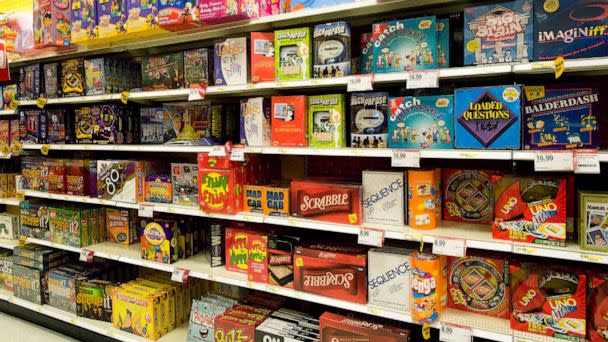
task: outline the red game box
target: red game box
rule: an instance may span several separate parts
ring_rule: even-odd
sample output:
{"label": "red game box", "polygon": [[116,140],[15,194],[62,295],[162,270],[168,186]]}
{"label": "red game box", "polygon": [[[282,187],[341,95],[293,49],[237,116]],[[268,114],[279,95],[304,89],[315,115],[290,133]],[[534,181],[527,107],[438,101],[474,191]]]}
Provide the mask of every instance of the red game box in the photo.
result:
{"label": "red game box", "polygon": [[588,304],[587,331],[587,337],[590,342],[603,342],[608,341],[608,321],[604,318],[608,316],[608,274],[596,270],[596,272],[590,272],[588,282]]}
{"label": "red game box", "polygon": [[511,329],[535,333],[575,341],[584,341],[586,333],[586,277],[584,273],[570,268],[537,263],[532,263],[513,261],[510,267],[511,277],[510,285],[512,290]]}
{"label": "red game box", "polygon": [[486,224],[491,223],[494,217],[494,200],[492,184],[492,176],[496,175],[498,171],[492,170],[468,170],[444,168],[442,171],[443,199],[444,203],[443,210],[443,219],[447,221],[466,222],[473,223]]}
{"label": "red game box", "polygon": [[215,318],[214,323],[215,334],[214,339],[216,341],[229,341],[250,342],[254,342],[255,328],[259,323],[254,320],[243,318],[227,315],[221,315]]}
{"label": "red game box", "polygon": [[275,67],[274,44],[274,32],[251,32],[251,49],[250,53],[251,57],[251,80],[253,83],[262,82],[270,82],[275,80]]}
{"label": "red game box", "polygon": [[352,317],[348,317],[328,312],[324,312],[320,318],[320,342],[337,342],[360,341],[389,342],[409,342],[411,333],[408,329],[403,329]]}
{"label": "red game box", "polygon": [[256,236],[256,232],[251,230],[234,228],[225,228],[225,246],[226,268],[227,270],[241,273],[248,274],[249,240],[252,237]]}
{"label": "red game box", "polygon": [[294,179],[291,184],[291,216],[345,224],[361,225],[362,220],[361,195],[361,185],[306,179]]}
{"label": "red game box", "polygon": [[66,194],[72,195],[85,196],[87,193],[89,181],[89,160],[65,160],[66,178]]}
{"label": "red game box", "polygon": [[294,258],[294,288],[297,290],[321,295],[363,304],[367,303],[367,248],[362,246],[351,246],[329,245],[321,243],[309,243],[296,248]]}
{"label": "red game box", "polygon": [[268,283],[268,237],[260,234],[258,235],[250,235],[248,241],[248,279],[251,281],[255,281],[263,283]]}
{"label": "red game box", "polygon": [[66,193],[66,171],[64,163],[64,160],[44,159],[44,166],[48,171],[48,192],[62,194]]}
{"label": "red game box", "polygon": [[273,96],[271,101],[272,105],[272,117],[271,121],[272,141],[272,146],[299,147],[303,147],[308,146],[307,131],[308,124],[307,119],[307,96],[299,95],[297,96]]}
{"label": "red game box", "polygon": [[199,168],[198,175],[199,199],[199,204],[202,210],[206,212],[214,212],[231,214],[235,214],[242,211],[243,206],[242,199],[243,177],[242,167],[234,167],[226,169]]}

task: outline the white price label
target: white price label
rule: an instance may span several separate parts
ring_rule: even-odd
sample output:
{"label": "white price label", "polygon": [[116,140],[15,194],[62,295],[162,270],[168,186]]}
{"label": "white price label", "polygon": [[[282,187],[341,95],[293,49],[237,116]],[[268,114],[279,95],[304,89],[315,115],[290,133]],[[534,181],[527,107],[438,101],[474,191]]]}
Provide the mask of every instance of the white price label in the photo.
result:
{"label": "white price label", "polygon": [[575,164],[574,165],[574,172],[582,174],[600,174],[600,162],[598,153],[594,150],[575,150],[574,153]]}
{"label": "white price label", "polygon": [[239,162],[244,162],[245,160],[245,149],[241,147],[234,147],[231,152],[230,160],[232,161]]}
{"label": "white price label", "polygon": [[544,151],[536,150],[535,153],[534,166],[534,170],[538,172],[557,171],[574,171],[574,159],[572,151]]}
{"label": "white price label", "polygon": [[214,145],[216,146],[212,146],[212,148],[210,152],[209,151],[209,156],[216,157],[226,157],[226,149],[224,145]]}
{"label": "white price label", "polygon": [[80,255],[79,260],[84,262],[91,263],[92,263],[94,255],[94,251],[89,250],[85,249],[82,249],[80,253]]}
{"label": "white price label", "polygon": [[358,244],[368,245],[373,246],[379,247],[383,247],[384,243],[384,238],[385,232],[382,230],[361,227],[359,231],[358,238]]}
{"label": "white price label", "polygon": [[435,237],[432,250],[432,254],[438,254],[457,257],[464,257],[466,254],[466,241],[463,239],[453,238],[439,237]]}
{"label": "white price label", "polygon": [[186,269],[176,268],[174,268],[174,269],[171,276],[171,280],[177,282],[183,283],[187,283],[190,271]]}
{"label": "white price label", "polygon": [[373,74],[365,74],[363,75],[357,75],[349,77],[348,81],[347,90],[348,92],[363,91],[369,91],[373,90]]}
{"label": "white price label", "polygon": [[471,328],[461,326],[452,324],[441,323],[440,336],[440,341],[449,342],[470,342],[472,337]]}
{"label": "white price label", "polygon": [[202,100],[205,98],[206,92],[206,85],[197,85],[189,88],[188,101],[195,101]]}
{"label": "white price label", "polygon": [[420,150],[403,150],[397,149],[392,151],[391,162],[391,167],[401,167],[420,168]]}
{"label": "white price label", "polygon": [[138,216],[144,218],[153,218],[154,208],[154,207],[150,205],[140,204],[139,208],[138,209]]}
{"label": "white price label", "polygon": [[436,88],[440,87],[438,82],[439,74],[439,69],[434,69],[432,70],[427,70],[409,71],[407,75],[406,89]]}

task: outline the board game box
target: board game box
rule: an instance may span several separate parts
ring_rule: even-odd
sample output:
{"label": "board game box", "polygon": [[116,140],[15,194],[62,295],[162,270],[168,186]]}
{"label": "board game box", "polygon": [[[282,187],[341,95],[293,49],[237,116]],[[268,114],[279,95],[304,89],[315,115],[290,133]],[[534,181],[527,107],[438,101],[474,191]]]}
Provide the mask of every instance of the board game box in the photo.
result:
{"label": "board game box", "polygon": [[198,202],[198,164],[180,163],[171,163],[171,180],[173,188],[173,199],[172,203],[176,204],[196,206]]}
{"label": "board game box", "polygon": [[248,78],[247,37],[239,37],[237,38],[228,38],[215,40],[214,45],[214,62],[213,69],[215,85],[235,85],[248,83]]}
{"label": "board game box", "polygon": [[450,27],[450,21],[448,17],[444,19],[437,19],[437,66],[440,68],[450,68],[450,42],[452,38]]}
{"label": "board game box", "polygon": [[407,211],[407,204],[405,195],[407,191],[406,177],[403,172],[375,171],[364,170],[362,176],[362,188],[363,196],[362,200],[363,212],[363,220],[364,224],[376,224],[400,227],[404,225],[404,218]]}
{"label": "board game box", "polygon": [[606,295],[608,290],[608,274],[599,270],[592,270],[596,272],[589,272],[587,277],[588,283],[587,291],[588,295],[587,300],[588,304],[587,311],[587,326],[586,330],[588,342],[604,342],[606,339],[608,328],[606,321],[604,318],[607,313],[607,309],[606,305],[607,301]]}
{"label": "board game box", "polygon": [[59,109],[53,108],[46,110],[48,143],[51,144],[63,144],[72,142],[73,130],[73,118],[66,109]]}
{"label": "board game box", "polygon": [[346,146],[345,128],[346,124],[345,101],[345,94],[331,94],[329,95],[316,95],[308,97],[308,121],[309,143],[309,147],[319,147],[340,148]]}
{"label": "board game box", "polygon": [[37,203],[31,203],[21,202],[20,207],[20,231],[22,236],[31,237],[50,241],[49,218],[49,207],[45,205]]}
{"label": "board game box", "polygon": [[214,105],[210,107],[208,102],[195,104],[175,102],[173,103],[168,103],[163,106],[163,142],[170,144],[193,145],[210,145],[219,144],[222,138],[222,110],[218,112],[214,110]]}
{"label": "board game box", "polygon": [[129,203],[138,203],[139,198],[143,199],[143,192],[145,171],[143,162],[108,160],[99,160],[97,163],[97,181],[98,197],[103,199]]}
{"label": "board game box", "polygon": [[473,88],[461,88],[455,90],[455,148],[488,149],[520,149],[521,117],[521,88],[518,84],[509,86],[497,86]]}
{"label": "board game box", "polygon": [[84,64],[86,87],[86,95],[97,95],[106,93],[106,79],[111,77],[105,73],[105,62],[104,58],[93,58],[84,60]]}
{"label": "board game box", "polygon": [[147,176],[145,177],[144,190],[144,199],[146,202],[167,203],[172,203],[173,195],[173,191],[171,179],[171,175],[163,174],[155,174],[157,173],[151,174],[149,170]]}
{"label": "board game box", "polygon": [[388,142],[388,148],[421,149],[449,149],[454,148],[454,130],[453,125],[454,117],[453,113],[454,99],[452,95],[440,96],[398,97],[389,99],[390,115],[388,122],[388,129],[390,138]]}
{"label": "board game box", "polygon": [[136,34],[137,37],[158,34],[166,31],[159,28],[158,23],[158,14],[159,4],[164,1],[152,0],[126,0],[126,9],[127,17],[125,27],[128,34]]}
{"label": "board game box", "polygon": [[534,47],[534,27],[532,15],[533,7],[532,0],[518,0],[513,1],[467,8],[464,11],[464,51],[465,65],[474,65],[518,62],[525,63],[532,59]]}
{"label": "board game box", "polygon": [[56,98],[61,95],[61,90],[59,86],[59,74],[60,76],[59,63],[48,63],[43,65],[43,75],[42,73],[43,80],[43,84],[44,88],[41,90],[46,98]]}
{"label": "board game box", "polygon": [[0,289],[13,293],[13,269],[12,254],[9,250],[4,252],[0,252]]}
{"label": "board game box", "polygon": [[149,57],[147,56],[142,57],[141,69],[142,77],[142,85],[144,90],[153,90],[174,89],[179,88],[184,86],[184,56],[183,52],[178,52],[176,53],[168,54]]}
{"label": "board game box", "polygon": [[47,117],[45,111],[36,109],[37,110],[23,110],[19,112],[19,140],[23,143],[42,144],[47,143]]}
{"label": "board game box", "polygon": [[352,183],[341,183],[325,181],[301,179],[294,179],[291,183],[291,216],[309,219],[343,224],[360,225],[362,221],[361,194],[361,185],[357,185]]}
{"label": "board game box", "polygon": [[302,28],[297,28],[281,30],[275,30],[274,36],[275,54],[275,80],[280,81],[301,80],[311,78],[311,49],[312,43],[310,28],[304,27]]}
{"label": "board game box", "polygon": [[498,173],[493,170],[470,170],[443,168],[443,219],[447,221],[465,222],[485,224],[491,223],[494,217],[494,196],[492,178]]}
{"label": "board game box", "polygon": [[129,245],[135,243],[137,240],[137,224],[136,219],[137,217],[135,212],[127,209],[111,208],[105,208],[105,218],[107,234],[107,240],[118,244]]}
{"label": "board game box", "polygon": [[61,93],[63,97],[78,96],[85,95],[86,88],[85,83],[85,73],[84,60],[81,58],[63,60],[61,63]]}
{"label": "board game box", "polygon": [[40,305],[46,304],[45,296],[46,290],[46,279],[43,271],[42,271],[19,265],[13,265],[13,290],[15,297]]}
{"label": "board game box", "polygon": [[20,100],[36,100],[40,96],[42,84],[42,76],[40,66],[40,64],[32,64],[27,66],[19,68],[19,96]]}
{"label": "board game box", "polygon": [[271,146],[272,142],[271,115],[271,110],[270,99],[262,97],[256,97],[252,98],[240,99],[240,143],[249,146]]}
{"label": "board game box", "polygon": [[424,17],[375,23],[373,25],[373,56],[375,60],[372,64],[374,73],[400,72],[412,70],[437,69],[437,39],[436,16],[428,16]]}
{"label": "board game box", "polygon": [[275,59],[274,36],[274,32],[252,32],[250,37],[251,75],[251,80],[253,83],[262,82],[270,82],[275,80]]}
{"label": "board game box", "polygon": [[93,134],[92,111],[92,107],[79,107],[74,109],[74,121],[76,144],[91,144],[93,141]]}
{"label": "board game box", "polygon": [[410,311],[415,322],[424,323],[431,323],[437,320],[442,312],[447,308],[447,260],[446,256],[419,252],[417,251],[411,253],[411,272]]}
{"label": "board game box", "polygon": [[350,146],[354,148],[386,148],[388,139],[388,118],[389,114],[388,105],[388,92],[368,92],[366,93],[352,93],[350,97],[351,133],[351,142]]}
{"label": "board game box", "polygon": [[314,62],[313,63],[313,77],[316,78],[351,76],[351,32],[349,23],[345,21],[334,22],[321,24],[314,26],[313,35]]}
{"label": "board game box", "polygon": [[409,226],[412,228],[424,230],[435,229],[441,220],[441,210],[442,206],[441,193],[441,169],[432,169],[430,170],[408,170],[407,174],[408,196],[408,201],[407,205]]}
{"label": "board game box", "polygon": [[580,217],[578,226],[579,238],[579,246],[584,249],[593,250],[604,251],[608,250],[608,196],[605,192],[593,191],[586,191],[578,190],[579,215]]}
{"label": "board game box", "polygon": [[73,0],[71,8],[71,44],[80,43],[84,43],[90,40],[97,38],[97,26],[98,20],[97,16],[98,0]]}
{"label": "board game box", "polygon": [[274,285],[293,288],[294,273],[293,266],[293,254],[296,247],[300,242],[300,238],[298,237],[282,235],[270,235],[268,238],[268,261],[269,283]]}
{"label": "board game box", "polygon": [[112,313],[111,292],[113,286],[111,282],[102,280],[85,280],[85,281],[76,281],[76,310],[77,316],[109,322],[111,322]]}
{"label": "board game box", "polygon": [[359,58],[360,66],[360,74],[369,74],[373,73],[374,56],[373,53],[373,37],[372,33],[364,33],[360,35],[360,44],[361,54]]}
{"label": "board game box", "polygon": [[369,304],[374,306],[384,308],[398,312],[410,312],[410,301],[409,294],[411,287],[410,279],[411,275],[410,255],[412,251],[404,248],[388,247],[370,249],[368,253],[368,261],[370,266],[368,269],[368,290]]}
{"label": "board game box", "polygon": [[369,341],[404,342],[410,341],[411,335],[410,330],[398,328],[367,320],[358,318],[344,316],[330,312],[324,312],[320,317],[320,341],[325,342],[338,341],[342,340],[347,341],[354,341],[358,340]]}
{"label": "board game box", "polygon": [[199,27],[201,24],[198,17],[198,0],[176,0],[172,1],[158,1],[158,21],[160,27],[172,31],[179,31]]}
{"label": "board game box", "polygon": [[3,110],[17,109],[17,104],[16,99],[17,101],[18,85],[16,84],[10,84],[2,87],[3,103]]}
{"label": "board game box", "polygon": [[33,15],[34,25],[33,44],[36,49],[52,46],[56,46],[61,47],[70,45],[71,31],[71,2],[67,0],[33,0]]}
{"label": "board game box", "polygon": [[185,88],[197,86],[205,86],[209,84],[209,49],[205,48],[200,48],[198,49],[188,50],[184,51],[184,62]]}
{"label": "board game box", "polygon": [[526,98],[524,105],[524,149],[600,148],[600,132],[599,121],[601,103],[600,98],[600,88],[596,85],[590,84],[566,85],[524,86]]}
{"label": "board game box", "polygon": [[160,144],[164,143],[163,137],[164,133],[163,122],[163,116],[164,116],[162,107],[144,107],[140,109],[140,142],[143,144]]}
{"label": "board game box", "polygon": [[248,258],[248,280],[264,283],[269,283],[268,268],[268,236],[258,234],[260,235],[250,235],[248,241],[248,249],[249,253]]}
{"label": "board game box", "polygon": [[248,230],[228,227],[225,230],[225,256],[226,270],[247,274],[248,274],[248,266],[249,262],[248,259],[249,253],[248,249],[250,236],[255,235],[256,233]]}
{"label": "board game box", "polygon": [[66,178],[66,194],[71,195],[83,196],[88,195],[89,177],[89,171],[90,161],[86,160],[65,160]]}
{"label": "board game box", "polygon": [[179,237],[179,233],[176,222],[172,220],[146,219],[140,219],[140,242],[142,259],[168,264],[175,263],[178,259],[177,242]]}
{"label": "board game box", "polygon": [[15,240],[19,238],[20,234],[19,233],[20,229],[19,224],[19,216],[14,214],[6,213],[0,213],[0,238],[3,239]]}
{"label": "board game box", "polygon": [[234,214],[242,210],[243,206],[242,195],[243,173],[241,169],[237,167],[228,168],[226,169],[202,167],[199,162],[198,184],[199,192],[199,204],[202,210],[206,212],[216,212]]}
{"label": "board game box", "polygon": [[47,173],[47,192],[52,193],[62,194],[66,192],[66,173],[64,164],[64,160],[60,159],[43,159],[43,168]]}
{"label": "board game box", "polygon": [[203,25],[227,22],[236,20],[256,18],[259,16],[259,7],[256,2],[244,0],[199,0],[199,16],[200,20]]}
{"label": "board game box", "polygon": [[307,97],[303,95],[297,95],[293,96],[272,96],[272,113],[271,125],[272,135],[272,146],[297,147],[303,147],[308,146],[308,138],[307,105]]}

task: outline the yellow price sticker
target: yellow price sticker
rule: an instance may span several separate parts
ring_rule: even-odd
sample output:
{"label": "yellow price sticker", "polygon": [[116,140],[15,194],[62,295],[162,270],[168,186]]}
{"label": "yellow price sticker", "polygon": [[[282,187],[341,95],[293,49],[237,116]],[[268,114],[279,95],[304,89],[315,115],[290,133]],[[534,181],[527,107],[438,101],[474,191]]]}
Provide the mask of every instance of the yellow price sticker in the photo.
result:
{"label": "yellow price sticker", "polygon": [[604,260],[601,255],[587,254],[581,254],[580,256],[582,260],[586,261],[601,262]]}
{"label": "yellow price sticker", "polygon": [[424,340],[429,340],[431,336],[430,326],[428,322],[425,322],[422,327],[422,335]]}
{"label": "yellow price sticker", "polygon": [[16,156],[18,156],[20,153],[22,149],[22,143],[18,141],[15,141],[12,146],[12,153]]}
{"label": "yellow price sticker", "polygon": [[466,45],[467,50],[470,52],[474,52],[478,50],[479,50],[480,46],[480,42],[476,40],[470,40]]}
{"label": "yellow price sticker", "polygon": [[373,308],[368,308],[368,312],[371,314],[375,315],[379,315],[381,314],[381,310]]}
{"label": "yellow price sticker", "polygon": [[6,143],[2,142],[0,144],[0,152],[2,155],[6,155],[10,154],[11,150],[9,146]]}
{"label": "yellow price sticker", "polygon": [[560,5],[559,0],[546,0],[543,5],[543,9],[547,12],[549,13],[553,13],[559,9]]}
{"label": "yellow price sticker", "polygon": [[43,144],[40,149],[42,155],[47,156],[49,152],[50,148],[50,145],[48,144]]}
{"label": "yellow price sticker", "polygon": [[16,109],[19,105],[19,101],[20,100],[12,99],[9,104],[9,109]]}
{"label": "yellow price sticker", "polygon": [[129,93],[129,91],[123,91],[120,96],[120,99],[122,103],[126,105],[128,101]]}
{"label": "yellow price sticker", "polygon": [[356,213],[352,213],[348,215],[348,219],[350,224],[356,224],[358,222],[358,218]]}
{"label": "yellow price sticker", "polygon": [[47,102],[47,99],[43,97],[39,97],[36,101],[36,106],[41,109],[43,109],[45,106]]}
{"label": "yellow price sticker", "polygon": [[26,242],[27,239],[26,236],[20,236],[19,239],[19,246],[24,246]]}
{"label": "yellow price sticker", "polygon": [[555,78],[557,79],[561,77],[565,69],[565,62],[563,57],[559,57],[554,60]]}
{"label": "yellow price sticker", "polygon": [[526,97],[528,101],[532,101],[538,99],[544,98],[545,96],[545,87],[543,86],[525,86],[524,88]]}
{"label": "yellow price sticker", "polygon": [[299,257],[295,259],[295,263],[297,267],[303,267],[303,259],[300,257]]}
{"label": "yellow price sticker", "polygon": [[23,201],[25,195],[23,190],[18,190],[20,191],[16,191],[16,197],[19,201]]}

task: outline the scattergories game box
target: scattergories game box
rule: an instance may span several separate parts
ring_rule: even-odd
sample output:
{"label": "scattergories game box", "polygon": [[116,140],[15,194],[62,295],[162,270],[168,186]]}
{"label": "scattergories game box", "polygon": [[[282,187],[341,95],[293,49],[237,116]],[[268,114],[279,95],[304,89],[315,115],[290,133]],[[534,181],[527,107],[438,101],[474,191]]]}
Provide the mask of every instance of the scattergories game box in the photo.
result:
{"label": "scattergories game box", "polygon": [[361,194],[361,186],[356,184],[332,182],[319,179],[297,179],[292,181],[291,186],[291,210],[292,216],[316,220],[345,224],[352,224],[359,225],[362,221]]}

